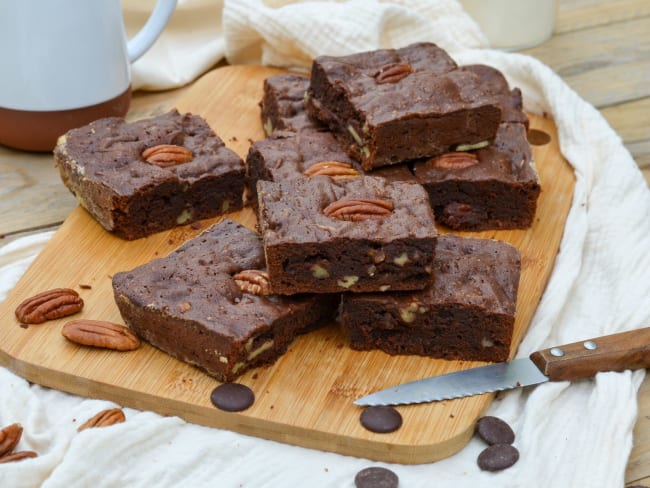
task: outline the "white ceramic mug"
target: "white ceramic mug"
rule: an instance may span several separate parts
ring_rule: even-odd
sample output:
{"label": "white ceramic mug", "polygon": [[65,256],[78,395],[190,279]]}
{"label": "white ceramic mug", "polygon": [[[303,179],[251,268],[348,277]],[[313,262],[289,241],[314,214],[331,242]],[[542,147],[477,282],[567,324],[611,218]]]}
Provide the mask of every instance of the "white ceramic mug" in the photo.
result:
{"label": "white ceramic mug", "polygon": [[552,35],[556,16],[557,0],[460,0],[463,7],[479,25],[488,39],[492,48],[510,51],[523,49],[537,45],[549,39]]}
{"label": "white ceramic mug", "polygon": [[127,43],[122,14],[120,0],[0,0],[0,61],[2,65],[0,77],[0,143],[14,148],[37,151],[51,151],[59,135],[101,117],[126,115],[131,97],[131,77],[130,64],[147,51],[163,30],[175,8],[177,0],[158,0],[146,25]]}

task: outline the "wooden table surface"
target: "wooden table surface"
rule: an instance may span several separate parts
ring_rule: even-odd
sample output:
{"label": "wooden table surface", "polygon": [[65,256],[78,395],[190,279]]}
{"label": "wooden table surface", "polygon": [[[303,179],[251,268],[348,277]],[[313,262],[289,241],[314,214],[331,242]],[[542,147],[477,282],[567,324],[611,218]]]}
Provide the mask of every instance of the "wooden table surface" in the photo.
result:
{"label": "wooden table surface", "polygon": [[[542,45],[522,51],[539,59],[555,70],[574,90],[598,109],[620,136],[644,175],[646,182],[650,183],[650,1],[643,0],[560,0],[557,15],[556,29],[553,37]],[[0,146],[0,246],[24,235],[48,229],[56,229],[77,205],[76,201],[62,184],[53,163],[51,154],[38,154],[16,151]],[[635,432],[633,449],[628,464],[625,483],[650,485],[650,374],[639,391],[639,412]],[[128,118],[136,118],[164,112],[186,88],[155,93],[135,93]]]}

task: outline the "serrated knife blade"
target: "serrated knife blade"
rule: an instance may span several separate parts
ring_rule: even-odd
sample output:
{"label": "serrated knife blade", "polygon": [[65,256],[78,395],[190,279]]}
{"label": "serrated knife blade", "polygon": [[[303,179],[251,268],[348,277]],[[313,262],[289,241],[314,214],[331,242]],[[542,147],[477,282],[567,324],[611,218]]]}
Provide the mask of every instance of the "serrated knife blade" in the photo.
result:
{"label": "serrated knife blade", "polygon": [[600,371],[619,371],[646,368],[650,366],[650,328],[643,328],[550,348],[535,352],[528,357],[450,373],[405,383],[385,389],[358,399],[353,403],[360,406],[397,405],[429,402],[452,399],[534,385],[550,381],[574,380],[593,376]]}

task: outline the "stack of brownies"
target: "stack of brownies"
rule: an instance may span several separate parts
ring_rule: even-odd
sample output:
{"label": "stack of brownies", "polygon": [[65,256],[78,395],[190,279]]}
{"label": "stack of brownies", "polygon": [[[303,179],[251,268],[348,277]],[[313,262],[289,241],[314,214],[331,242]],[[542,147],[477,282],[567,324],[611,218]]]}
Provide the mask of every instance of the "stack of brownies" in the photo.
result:
{"label": "stack of brownies", "polygon": [[[525,228],[532,225],[540,188],[526,136],[527,124],[519,89],[510,89],[500,71],[481,65],[459,67],[443,50],[427,42],[395,50],[381,50],[341,57],[322,56],[314,60],[310,78],[290,73],[265,79],[261,111],[266,138],[252,143],[239,181],[258,216],[259,234],[230,220],[217,224],[167,256],[113,276],[114,295],[124,321],[143,338],[169,354],[201,368],[221,381],[230,381],[251,368],[271,363],[284,353],[295,336],[338,318],[353,348],[463,360],[502,361],[509,357],[520,271],[520,252],[505,242],[438,233],[436,223],[456,231]],[[147,146],[182,146],[197,139],[185,115],[171,113],[161,117],[168,127],[167,132],[137,126],[144,134],[117,134],[114,119],[106,130],[114,147],[137,146],[134,164],[143,175],[153,174],[162,182],[180,179],[184,163],[144,165]],[[77,141],[71,133],[57,153],[64,180],[88,180],[89,169],[64,172]],[[195,218],[197,205],[179,203],[168,217],[182,224]],[[223,144],[211,133],[213,153]],[[141,124],[156,126],[157,117]],[[95,138],[97,127],[83,137]],[[238,208],[229,194],[230,209]],[[143,235],[130,229],[125,236]],[[192,208],[191,219],[182,210]],[[224,213],[223,202],[215,213]]]}
{"label": "stack of brownies", "polygon": [[437,236],[434,221],[455,230],[473,230],[527,228],[532,224],[540,188],[526,134],[528,125],[519,89],[510,90],[501,72],[484,65],[459,67],[441,48],[426,42],[395,50],[382,50],[341,57],[322,56],[314,60],[310,78],[288,73],[265,79],[261,113],[267,138],[252,144],[247,159],[248,188],[258,209],[258,220],[263,239],[271,291],[281,294],[342,292],[340,319],[354,349],[379,349],[392,354],[416,354],[449,359],[500,361],[507,359],[511,343],[521,260],[517,249],[507,243],[452,235]]}

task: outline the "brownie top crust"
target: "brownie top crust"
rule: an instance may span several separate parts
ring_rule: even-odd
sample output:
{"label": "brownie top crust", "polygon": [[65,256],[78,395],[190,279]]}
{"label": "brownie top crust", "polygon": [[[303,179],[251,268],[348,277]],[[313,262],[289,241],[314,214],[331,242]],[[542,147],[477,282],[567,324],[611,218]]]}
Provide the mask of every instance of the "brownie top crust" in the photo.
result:
{"label": "brownie top crust", "polygon": [[[306,170],[319,163],[330,162],[336,162],[348,164],[362,174],[366,173],[358,162],[350,157],[342,148],[332,133],[314,128],[304,128],[298,132],[279,131],[267,138],[255,142],[252,148],[264,157],[266,169],[274,181],[293,179],[304,174]],[[379,168],[373,171],[371,176],[382,177],[398,181],[415,181],[414,176],[406,165],[394,165],[392,166]]]}
{"label": "brownie top crust", "polygon": [[113,280],[114,293],[125,295],[137,307],[149,307],[165,311],[170,316],[182,317],[185,321],[201,323],[236,341],[242,341],[270,326],[279,315],[288,314],[305,306],[307,298],[243,293],[232,276],[244,270],[266,270],[264,253],[260,236],[255,232],[231,220],[224,220],[183,245],[164,258],[153,260],[130,271],[115,273]]}
{"label": "brownie top crust", "polygon": [[[69,164],[86,179],[102,181],[120,195],[127,195],[144,186],[161,184],[169,180],[185,180],[190,183],[206,174],[217,175],[243,170],[243,162],[237,154],[225,147],[223,142],[199,115],[181,114],[175,109],[166,114],[130,123],[119,117],[104,118],[68,132],[60,138],[55,149],[55,156],[59,164]],[[144,150],[159,145],[175,145],[185,147],[193,153],[191,161],[166,167],[146,162],[142,155]]]}
{"label": "brownie top crust", "polygon": [[521,264],[520,253],[516,247],[502,241],[464,237],[449,234],[438,237],[436,248],[436,258],[434,264],[434,285],[423,292],[444,302],[458,302],[481,307],[492,313],[496,313],[513,316],[515,311]]}
{"label": "brownie top crust", "polygon": [[[258,186],[260,217],[265,244],[318,242],[339,239],[383,240],[397,240],[403,238],[429,238],[437,236],[434,219],[427,193],[418,183],[390,182],[383,178],[365,176],[347,181],[336,181],[320,175],[307,180],[295,180],[280,182],[259,181]],[[324,209],[334,202],[361,199],[380,200],[388,203],[393,207],[391,212],[380,218],[357,221],[341,220],[325,214]]]}
{"label": "brownie top crust", "polygon": [[528,127],[529,121],[527,116],[523,110],[523,103],[521,91],[519,88],[510,89],[509,85],[503,74],[498,70],[490,66],[479,64],[469,65],[461,66],[458,70],[471,72],[480,77],[482,81],[485,92],[492,95],[498,103],[502,113],[501,118],[501,122],[521,123]]}
{"label": "brownie top crust", "polygon": [[[399,49],[380,50],[340,57],[320,56],[315,59],[312,69],[327,79],[329,85],[345,92],[351,102],[365,117],[368,124],[376,125],[399,118],[415,117],[433,114],[444,114],[486,105],[494,104],[493,94],[484,83],[480,75],[472,70],[460,69],[444,50],[431,43],[418,43]],[[377,82],[380,73],[396,66],[407,66],[407,73],[396,82]],[[319,77],[312,76],[312,82]],[[312,91],[319,89],[312,85]]]}
{"label": "brownie top crust", "polygon": [[533,164],[531,148],[526,139],[526,129],[524,125],[519,123],[501,123],[494,142],[488,146],[471,152],[476,156],[476,163],[457,169],[438,164],[446,155],[426,161],[421,161],[414,164],[414,171],[416,178],[420,181],[450,181],[454,180],[475,181],[496,180],[510,182],[538,182],[538,176]]}

